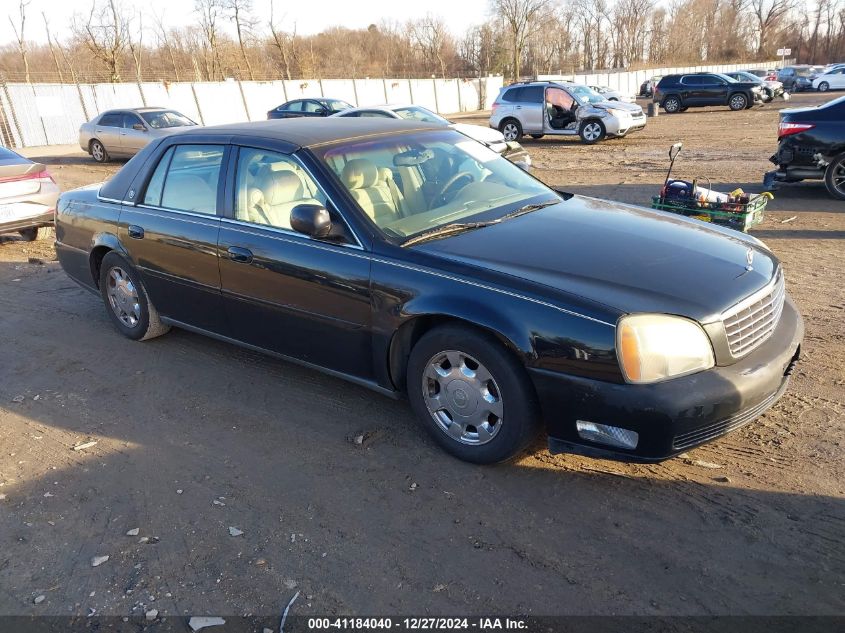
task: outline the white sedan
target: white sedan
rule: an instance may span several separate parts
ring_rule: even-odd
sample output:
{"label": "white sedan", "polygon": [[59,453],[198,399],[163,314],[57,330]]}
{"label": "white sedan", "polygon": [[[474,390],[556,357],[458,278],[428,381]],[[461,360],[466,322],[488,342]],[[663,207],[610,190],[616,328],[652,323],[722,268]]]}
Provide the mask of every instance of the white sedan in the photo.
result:
{"label": "white sedan", "polygon": [[812,84],[813,88],[821,92],[825,92],[832,89],[845,89],[845,67],[839,67],[819,75],[813,80]]}
{"label": "white sedan", "polygon": [[503,135],[500,131],[483,126],[453,122],[421,106],[400,104],[402,105],[381,105],[351,108],[331,115],[333,117],[372,117],[401,119],[445,125],[483,144],[524,169],[530,169],[532,163],[530,157],[521,145],[514,141],[506,141]]}

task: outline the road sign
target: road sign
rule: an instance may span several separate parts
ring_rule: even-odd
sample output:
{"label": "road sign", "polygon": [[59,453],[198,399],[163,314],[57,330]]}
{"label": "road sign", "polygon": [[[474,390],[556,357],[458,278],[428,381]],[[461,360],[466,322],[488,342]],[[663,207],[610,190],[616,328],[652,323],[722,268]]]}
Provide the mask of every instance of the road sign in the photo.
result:
{"label": "road sign", "polygon": [[781,48],[783,49],[778,49],[776,53],[778,57],[779,56],[784,57],[784,56],[791,55],[791,49],[789,48]]}

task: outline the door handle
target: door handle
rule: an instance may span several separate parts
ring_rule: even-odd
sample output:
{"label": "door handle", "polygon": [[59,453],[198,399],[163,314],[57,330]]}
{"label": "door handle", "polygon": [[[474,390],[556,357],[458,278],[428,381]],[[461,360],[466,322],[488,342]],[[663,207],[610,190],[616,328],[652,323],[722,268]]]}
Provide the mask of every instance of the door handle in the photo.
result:
{"label": "door handle", "polygon": [[130,238],[135,239],[143,239],[145,234],[143,228],[139,226],[135,225],[129,225],[128,230],[128,234]]}
{"label": "door handle", "polygon": [[239,247],[229,247],[227,252],[229,259],[237,263],[245,263],[250,264],[253,260],[253,255],[251,251],[247,249]]}
{"label": "door handle", "polygon": [[522,106],[516,106],[515,109],[522,109]]}

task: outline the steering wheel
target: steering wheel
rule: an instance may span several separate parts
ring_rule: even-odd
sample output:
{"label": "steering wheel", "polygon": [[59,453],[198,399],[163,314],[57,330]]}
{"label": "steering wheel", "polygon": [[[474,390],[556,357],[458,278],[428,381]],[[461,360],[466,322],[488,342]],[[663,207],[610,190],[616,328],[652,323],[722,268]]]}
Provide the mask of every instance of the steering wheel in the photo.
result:
{"label": "steering wheel", "polygon": [[467,183],[460,187],[455,189],[453,197],[464,187],[475,181],[475,177],[472,174],[466,171],[461,171],[450,177],[440,190],[438,194],[432,199],[429,209],[432,209],[438,206],[441,206],[449,201],[447,194],[455,185],[455,184],[464,179],[468,179]]}

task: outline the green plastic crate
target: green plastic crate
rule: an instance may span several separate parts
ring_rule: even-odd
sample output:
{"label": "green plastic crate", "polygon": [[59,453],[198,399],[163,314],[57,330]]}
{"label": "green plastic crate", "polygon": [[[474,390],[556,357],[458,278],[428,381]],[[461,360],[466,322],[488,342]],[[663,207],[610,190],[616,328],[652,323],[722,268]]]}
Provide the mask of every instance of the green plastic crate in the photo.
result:
{"label": "green plastic crate", "polygon": [[652,199],[652,208],[666,211],[729,227],[746,233],[750,228],[759,224],[763,221],[765,209],[769,199],[768,195],[756,194],[751,197],[748,203],[744,204],[738,203],[698,202],[681,198],[665,199],[655,195]]}

